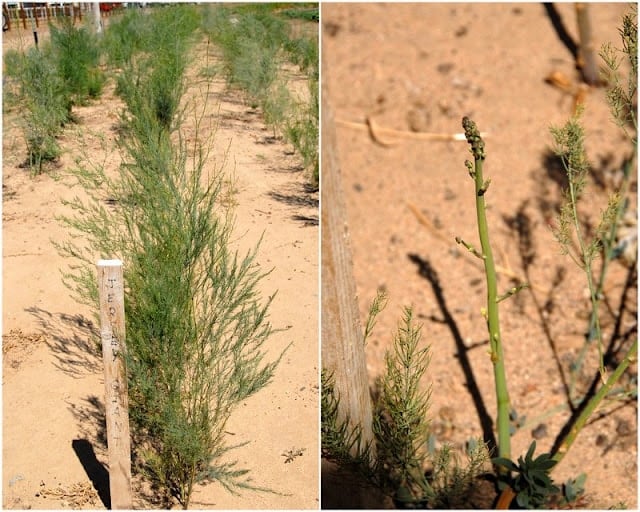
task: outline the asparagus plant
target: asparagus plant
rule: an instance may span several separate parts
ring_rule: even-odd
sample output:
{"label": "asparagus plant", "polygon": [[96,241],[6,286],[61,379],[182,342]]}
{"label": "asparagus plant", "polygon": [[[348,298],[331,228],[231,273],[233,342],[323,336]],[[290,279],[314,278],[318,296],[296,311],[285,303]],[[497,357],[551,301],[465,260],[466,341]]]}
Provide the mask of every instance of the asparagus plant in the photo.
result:
{"label": "asparagus plant", "polygon": [[505,369],[502,339],[500,331],[499,310],[499,302],[516,292],[519,288],[513,288],[502,296],[498,296],[497,283],[497,276],[494,259],[490,242],[486,211],[485,196],[490,184],[490,179],[484,179],[483,172],[483,164],[486,156],[484,143],[476,124],[467,117],[463,117],[462,123],[467,141],[471,146],[471,152],[474,158],[474,164],[468,160],[464,162],[475,183],[476,210],[478,229],[481,246],[481,252],[457,236],[456,241],[464,246],[476,256],[483,260],[485,268],[487,288],[487,307],[482,310],[488,325],[491,360],[493,364],[497,403],[498,454],[500,458],[510,459],[510,425],[509,412],[510,406]]}

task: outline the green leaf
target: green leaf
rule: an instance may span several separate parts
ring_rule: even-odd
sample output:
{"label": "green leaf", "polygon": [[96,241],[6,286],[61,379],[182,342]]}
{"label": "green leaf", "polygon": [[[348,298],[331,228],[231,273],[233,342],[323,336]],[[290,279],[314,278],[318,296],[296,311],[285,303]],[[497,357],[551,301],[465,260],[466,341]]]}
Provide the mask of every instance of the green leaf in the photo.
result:
{"label": "green leaf", "polygon": [[505,466],[508,470],[513,471],[518,471],[518,467],[510,460],[505,458],[498,457],[496,458],[492,458],[491,461],[494,465]]}

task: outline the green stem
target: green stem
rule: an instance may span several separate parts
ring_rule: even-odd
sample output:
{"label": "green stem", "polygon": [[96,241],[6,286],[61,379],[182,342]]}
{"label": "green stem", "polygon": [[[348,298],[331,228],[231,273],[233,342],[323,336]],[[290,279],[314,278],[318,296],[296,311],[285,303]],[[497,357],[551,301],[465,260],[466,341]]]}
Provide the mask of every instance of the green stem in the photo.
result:
{"label": "green stem", "polygon": [[500,331],[497,283],[497,277],[493,255],[489,239],[488,225],[486,215],[485,197],[488,187],[488,182],[483,179],[484,143],[474,122],[465,117],[462,121],[467,141],[471,144],[475,162],[474,170],[470,173],[475,181],[477,221],[482,253],[482,257],[484,261],[487,285],[487,315],[491,356],[494,369],[494,376],[496,388],[497,406],[498,457],[510,459],[510,439],[509,400],[505,370],[502,342]]}
{"label": "green stem", "polygon": [[637,355],[637,338],[622,361],[600,389],[589,401],[580,414],[572,428],[568,431],[565,437],[560,444],[556,452],[553,456],[553,459],[560,462],[571,447],[573,443],[589,418],[601,402],[607,395],[613,386],[619,379],[628,367],[631,362],[634,361]]}
{"label": "green stem", "polygon": [[[635,147],[633,154],[625,163],[623,170],[624,177],[620,191],[620,196],[622,199],[617,209],[615,219],[611,226],[608,234],[603,241],[603,259],[597,286],[596,289],[596,298],[602,297],[605,281],[609,265],[613,257],[613,251],[617,234],[617,230],[622,220],[625,210],[625,201],[628,191],[632,164],[635,160]],[[571,373],[569,391],[571,401],[575,403],[576,399],[574,396],[577,377],[582,367],[585,355],[588,348],[595,339],[598,339],[599,320],[597,308],[592,308],[590,317],[586,343],[582,347],[571,368]]]}
{"label": "green stem", "polygon": [[592,265],[593,259],[593,254],[587,249],[585,241],[583,237],[578,215],[577,208],[578,195],[574,181],[569,178],[569,186],[570,200],[572,211],[572,216],[580,250],[584,270],[586,274],[592,307],[592,311],[591,318],[593,330],[588,333],[588,344],[593,340],[597,340],[599,356],[599,367],[602,378],[605,378],[604,359],[602,341],[598,310],[599,308],[599,297],[593,281]]}

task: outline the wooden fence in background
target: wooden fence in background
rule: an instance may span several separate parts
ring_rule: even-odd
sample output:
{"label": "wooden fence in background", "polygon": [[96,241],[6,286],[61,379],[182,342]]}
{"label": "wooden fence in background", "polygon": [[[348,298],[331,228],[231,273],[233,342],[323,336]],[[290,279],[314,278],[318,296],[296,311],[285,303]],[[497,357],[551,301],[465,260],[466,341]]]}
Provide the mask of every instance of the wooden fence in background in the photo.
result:
{"label": "wooden fence in background", "polygon": [[[84,16],[91,12],[92,7],[92,3],[58,3],[54,4],[42,3],[11,3],[3,2],[2,6],[3,16],[3,32],[8,31],[20,24],[21,24],[23,29],[27,30],[27,23],[35,23],[35,27],[39,27],[41,22],[47,23],[58,18],[65,17],[72,17],[74,22],[82,20]],[[123,9],[123,3],[100,3],[100,9],[102,16],[107,16],[119,12]]]}

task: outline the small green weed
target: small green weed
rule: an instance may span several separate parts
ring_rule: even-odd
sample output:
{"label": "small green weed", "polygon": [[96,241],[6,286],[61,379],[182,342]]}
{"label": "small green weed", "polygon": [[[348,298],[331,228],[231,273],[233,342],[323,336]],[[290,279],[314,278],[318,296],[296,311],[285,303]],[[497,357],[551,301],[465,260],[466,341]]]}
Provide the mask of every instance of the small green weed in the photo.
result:
{"label": "small green weed", "polygon": [[[528,450],[525,458],[519,457],[517,465],[507,458],[495,458],[491,460],[496,466],[501,466],[516,474],[510,484],[516,494],[516,500],[518,505],[523,508],[541,508],[546,502],[550,495],[557,493],[560,489],[553,484],[549,474],[551,470],[558,462],[552,459],[550,454],[543,454],[533,458],[537,442],[533,441]],[[501,481],[498,486],[502,490],[507,489],[507,484]]]}

